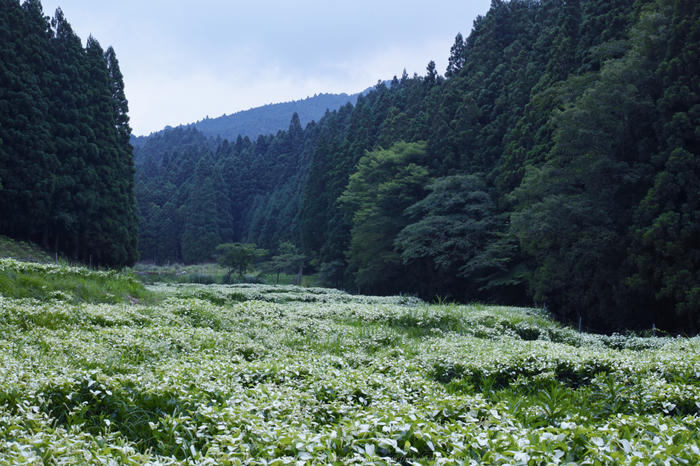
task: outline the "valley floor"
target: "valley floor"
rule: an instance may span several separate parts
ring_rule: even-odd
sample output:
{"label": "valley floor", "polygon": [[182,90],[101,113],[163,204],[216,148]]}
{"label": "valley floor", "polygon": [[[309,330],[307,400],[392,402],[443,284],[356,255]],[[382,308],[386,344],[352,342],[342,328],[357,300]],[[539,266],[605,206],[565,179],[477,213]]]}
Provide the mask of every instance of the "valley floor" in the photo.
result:
{"label": "valley floor", "polygon": [[[335,290],[261,285],[160,285],[148,291],[159,298],[148,304],[130,302],[81,302],[67,289],[43,299],[0,296],[0,465],[29,464],[485,464],[543,465],[548,464],[699,464],[700,338],[593,336],[559,326],[539,310],[485,306],[429,305],[413,298],[352,296]],[[36,267],[53,274],[77,273],[58,266],[19,266],[14,261],[0,260],[0,273],[20,279],[17,269]]]}

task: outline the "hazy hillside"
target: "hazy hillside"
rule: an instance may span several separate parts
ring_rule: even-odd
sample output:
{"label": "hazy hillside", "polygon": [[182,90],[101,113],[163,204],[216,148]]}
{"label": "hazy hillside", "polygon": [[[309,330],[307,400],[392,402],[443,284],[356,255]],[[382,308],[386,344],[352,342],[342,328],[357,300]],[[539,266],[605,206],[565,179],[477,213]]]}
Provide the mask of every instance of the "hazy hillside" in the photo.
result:
{"label": "hazy hillside", "polygon": [[[239,134],[254,139],[259,135],[275,134],[280,130],[288,128],[292,115],[296,112],[299,116],[302,126],[306,126],[311,121],[317,121],[324,116],[327,110],[332,111],[338,109],[349,102],[355,104],[360,93],[351,95],[343,94],[319,94],[302,100],[268,105],[214,118],[206,118],[191,124],[179,125],[183,127],[194,127],[206,136],[217,137],[234,141]],[[149,136],[133,137],[131,142],[136,146],[142,146]]]}

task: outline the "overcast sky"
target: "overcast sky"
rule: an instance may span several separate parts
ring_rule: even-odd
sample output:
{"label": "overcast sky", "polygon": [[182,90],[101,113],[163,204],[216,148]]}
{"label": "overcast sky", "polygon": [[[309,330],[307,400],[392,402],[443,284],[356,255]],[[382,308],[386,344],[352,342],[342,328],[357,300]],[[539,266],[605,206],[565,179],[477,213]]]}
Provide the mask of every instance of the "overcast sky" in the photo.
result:
{"label": "overcast sky", "polygon": [[434,59],[440,74],[444,74],[450,49],[458,32],[468,36],[476,17],[488,11],[490,0],[314,0],[197,0],[124,0],[117,2],[102,0],[42,0],[44,12],[51,17],[59,5],[75,32],[85,41],[91,33],[104,48],[114,46],[124,77],[134,135],[145,135],[165,127],[194,122],[208,116],[212,118],[268,104],[303,99],[318,93],[356,93],[406,70],[412,76],[414,72],[422,76],[429,61]]}

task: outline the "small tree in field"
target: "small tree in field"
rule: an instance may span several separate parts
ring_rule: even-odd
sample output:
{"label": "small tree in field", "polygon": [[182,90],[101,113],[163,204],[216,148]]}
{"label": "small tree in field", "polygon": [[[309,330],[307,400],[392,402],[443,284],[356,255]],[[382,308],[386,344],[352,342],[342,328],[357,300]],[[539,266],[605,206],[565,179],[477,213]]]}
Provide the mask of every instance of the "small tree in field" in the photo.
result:
{"label": "small tree in field", "polygon": [[244,274],[251,269],[256,260],[268,254],[267,250],[257,248],[256,244],[240,243],[227,243],[216,246],[217,256],[217,261],[221,267],[228,269],[224,282],[229,282],[232,275],[235,271],[241,280]]}
{"label": "small tree in field", "polygon": [[306,256],[302,254],[299,254],[297,247],[289,242],[284,242],[280,244],[278,255],[272,257],[270,261],[263,264],[263,271],[267,273],[276,274],[276,284],[279,284],[279,276],[281,272],[286,272],[295,271],[301,268],[304,264],[306,260]]}

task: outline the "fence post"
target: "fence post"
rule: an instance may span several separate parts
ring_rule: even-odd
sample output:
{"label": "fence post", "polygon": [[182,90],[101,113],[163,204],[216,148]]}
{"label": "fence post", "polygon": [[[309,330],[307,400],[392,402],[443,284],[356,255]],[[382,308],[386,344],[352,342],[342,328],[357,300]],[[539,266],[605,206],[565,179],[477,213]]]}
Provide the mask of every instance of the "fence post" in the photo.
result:
{"label": "fence post", "polygon": [[579,319],[579,325],[578,329],[579,333],[581,332],[582,318],[581,316]]}

